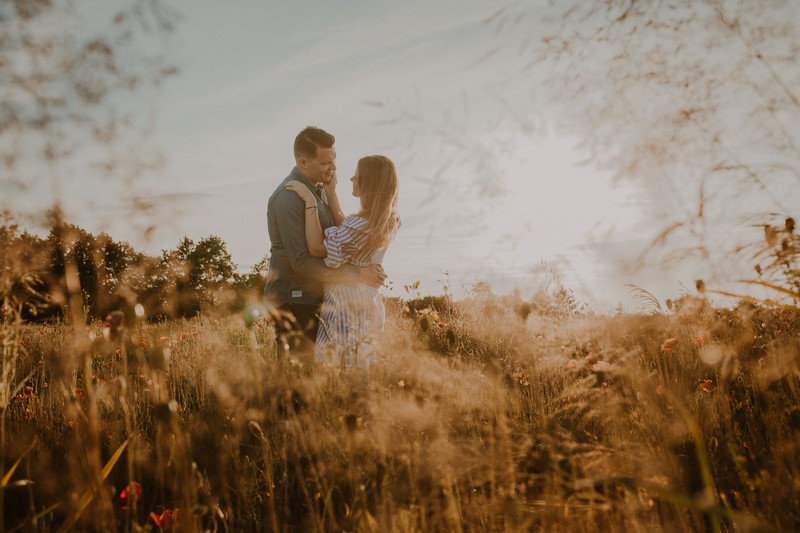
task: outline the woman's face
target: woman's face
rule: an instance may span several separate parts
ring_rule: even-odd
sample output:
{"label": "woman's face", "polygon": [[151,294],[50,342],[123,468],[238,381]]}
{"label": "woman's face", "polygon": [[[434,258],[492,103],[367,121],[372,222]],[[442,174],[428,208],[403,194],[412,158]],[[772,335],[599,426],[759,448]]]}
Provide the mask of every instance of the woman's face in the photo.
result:
{"label": "woman's face", "polygon": [[356,172],[350,179],[350,180],[352,184],[352,195],[357,198],[359,197],[359,190],[358,183],[359,179],[358,174],[358,170],[356,170]]}

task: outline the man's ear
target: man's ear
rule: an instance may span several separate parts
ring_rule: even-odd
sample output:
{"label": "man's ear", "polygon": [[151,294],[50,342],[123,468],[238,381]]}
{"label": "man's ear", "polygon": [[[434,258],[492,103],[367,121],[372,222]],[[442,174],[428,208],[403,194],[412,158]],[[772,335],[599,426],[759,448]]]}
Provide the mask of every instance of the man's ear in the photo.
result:
{"label": "man's ear", "polygon": [[296,159],[296,163],[298,167],[298,168],[305,169],[307,166],[307,159],[303,157],[299,157],[301,158]]}

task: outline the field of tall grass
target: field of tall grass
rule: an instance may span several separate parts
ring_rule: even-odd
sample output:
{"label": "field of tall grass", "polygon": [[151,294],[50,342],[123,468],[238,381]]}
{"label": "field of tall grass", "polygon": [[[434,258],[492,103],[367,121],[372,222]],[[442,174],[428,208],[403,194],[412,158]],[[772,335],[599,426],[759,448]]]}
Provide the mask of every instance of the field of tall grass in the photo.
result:
{"label": "field of tall grass", "polygon": [[800,310],[796,307],[764,307],[742,304],[732,309],[714,309],[701,298],[685,297],[668,313],[596,315],[561,304],[540,305],[482,294],[453,303],[446,297],[392,301],[379,362],[369,371],[320,366],[293,357],[277,361],[271,327],[257,315],[210,316],[156,323],[118,315],[90,324],[23,324],[6,308],[0,331],[2,350],[0,473],[1,531],[637,531],[790,531],[800,529]]}

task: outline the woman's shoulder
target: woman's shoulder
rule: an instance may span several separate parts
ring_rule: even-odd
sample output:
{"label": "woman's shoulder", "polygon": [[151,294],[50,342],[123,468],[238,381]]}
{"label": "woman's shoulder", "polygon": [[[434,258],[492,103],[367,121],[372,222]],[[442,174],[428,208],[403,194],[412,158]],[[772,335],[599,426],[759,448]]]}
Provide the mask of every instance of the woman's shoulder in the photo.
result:
{"label": "woman's shoulder", "polygon": [[358,215],[349,215],[344,218],[341,225],[345,227],[356,229],[364,229],[367,225],[367,219],[362,216]]}

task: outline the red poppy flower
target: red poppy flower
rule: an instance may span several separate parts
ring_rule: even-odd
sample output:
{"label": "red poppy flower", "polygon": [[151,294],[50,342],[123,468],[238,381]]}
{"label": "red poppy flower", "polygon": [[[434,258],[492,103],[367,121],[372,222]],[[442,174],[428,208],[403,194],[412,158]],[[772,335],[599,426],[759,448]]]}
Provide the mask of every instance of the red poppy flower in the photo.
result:
{"label": "red poppy flower", "polygon": [[142,491],[140,484],[134,481],[130,485],[126,486],[121,492],[119,496],[119,500],[121,504],[123,509],[128,509],[129,504],[138,502],[141,499]]}
{"label": "red poppy flower", "polygon": [[160,516],[153,512],[150,513],[150,517],[158,528],[159,527],[162,531],[172,531],[173,527],[177,525],[179,514],[179,509],[171,510],[166,508]]}
{"label": "red poppy flower", "polygon": [[704,342],[704,337],[702,336],[696,336],[692,337],[692,342],[696,344],[703,344]]}

